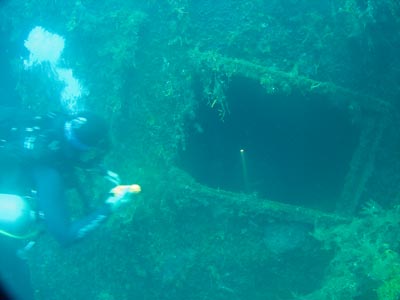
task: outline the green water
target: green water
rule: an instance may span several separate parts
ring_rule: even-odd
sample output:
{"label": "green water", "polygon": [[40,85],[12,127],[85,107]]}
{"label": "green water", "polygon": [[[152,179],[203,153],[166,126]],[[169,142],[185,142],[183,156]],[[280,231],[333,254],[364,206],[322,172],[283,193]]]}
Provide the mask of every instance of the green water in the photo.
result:
{"label": "green water", "polygon": [[[36,299],[92,299],[96,300],[151,299],[220,300],[224,299],[313,300],[325,299],[396,300],[400,298],[399,192],[400,174],[399,146],[400,6],[396,1],[315,0],[174,0],[120,1],[2,0],[0,6],[0,104],[43,114],[50,110],[70,112],[61,99],[66,84],[56,75],[59,68],[71,69],[82,88],[82,95],[76,100],[79,107],[97,112],[108,120],[111,127],[114,147],[106,159],[107,165],[121,176],[124,183],[140,183],[143,189],[140,197],[113,215],[107,223],[86,239],[70,248],[61,248],[49,234],[41,235],[27,255]],[[23,61],[30,57],[24,42],[36,25],[63,37],[65,48],[58,63],[25,69]],[[86,212],[71,192],[70,209],[75,220]],[[102,204],[103,186],[96,182],[90,190],[96,197],[91,206]],[[246,167],[240,149],[245,151]]]}

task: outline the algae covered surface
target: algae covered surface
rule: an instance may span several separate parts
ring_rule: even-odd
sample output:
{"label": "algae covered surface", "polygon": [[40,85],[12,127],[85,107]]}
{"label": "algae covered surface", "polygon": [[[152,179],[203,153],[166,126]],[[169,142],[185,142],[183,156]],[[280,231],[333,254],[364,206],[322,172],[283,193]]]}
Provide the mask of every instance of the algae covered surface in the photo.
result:
{"label": "algae covered surface", "polygon": [[[72,70],[74,78],[80,82],[81,92],[68,106],[97,112],[109,121],[114,145],[106,160],[107,165],[118,173],[125,183],[140,183],[143,191],[134,201],[113,215],[107,223],[84,241],[67,249],[62,248],[47,234],[40,236],[27,256],[37,299],[92,299],[96,300],[145,299],[178,299],[361,300],[396,300],[400,298],[400,192],[399,80],[400,76],[400,4],[393,0],[268,0],[146,0],[65,1],[51,0],[2,0],[0,4],[0,79],[1,105],[17,104],[35,113],[66,109],[62,99],[67,85],[59,70]],[[26,69],[29,52],[24,44],[33,28],[38,26],[65,39],[65,47],[61,58],[55,65],[43,64]],[[96,181],[90,191],[97,196],[92,205],[102,204],[103,185]],[[74,219],[83,214],[82,206],[71,193],[71,207]]]}

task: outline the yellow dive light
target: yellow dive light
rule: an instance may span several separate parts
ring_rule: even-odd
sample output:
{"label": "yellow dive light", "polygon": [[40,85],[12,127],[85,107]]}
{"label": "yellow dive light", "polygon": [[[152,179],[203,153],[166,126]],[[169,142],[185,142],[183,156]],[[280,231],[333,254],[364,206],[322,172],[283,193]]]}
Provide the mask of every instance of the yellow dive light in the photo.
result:
{"label": "yellow dive light", "polygon": [[140,185],[136,184],[131,184],[133,185],[119,185],[111,189],[111,194],[112,192],[113,196],[120,197],[126,194],[128,194],[135,193],[133,194],[139,193],[141,192],[141,188]]}

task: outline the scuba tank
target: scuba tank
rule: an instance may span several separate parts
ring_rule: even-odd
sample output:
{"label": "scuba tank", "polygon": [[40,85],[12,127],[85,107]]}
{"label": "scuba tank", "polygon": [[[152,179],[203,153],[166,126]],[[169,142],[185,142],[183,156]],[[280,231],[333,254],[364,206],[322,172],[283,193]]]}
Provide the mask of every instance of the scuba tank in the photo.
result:
{"label": "scuba tank", "polygon": [[27,198],[12,194],[0,194],[0,235],[4,235],[12,238],[21,239],[26,239],[30,238],[34,236],[38,233],[37,226],[37,213],[33,210],[32,210]]}

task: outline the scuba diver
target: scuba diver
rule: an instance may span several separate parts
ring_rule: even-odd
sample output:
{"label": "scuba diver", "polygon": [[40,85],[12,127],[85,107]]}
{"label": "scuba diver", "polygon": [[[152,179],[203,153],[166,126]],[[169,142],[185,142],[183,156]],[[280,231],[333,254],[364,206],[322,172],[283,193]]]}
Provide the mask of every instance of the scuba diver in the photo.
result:
{"label": "scuba diver", "polygon": [[[28,117],[10,108],[1,107],[0,116],[0,274],[0,278],[15,299],[28,300],[34,299],[34,294],[30,282],[30,275],[27,263],[16,254],[20,247],[18,240],[28,239],[38,233],[43,226],[62,246],[70,245],[82,238],[95,229],[102,223],[119,207],[130,200],[132,195],[140,192],[140,185],[120,185],[119,176],[102,165],[102,161],[110,148],[110,137],[105,120],[90,112],[82,112],[72,116],[51,113],[45,116]],[[82,218],[71,222],[65,192],[72,187],[87,204],[90,197],[81,181],[82,170],[87,173],[100,175],[109,180],[113,185],[102,205]],[[32,246],[31,242],[26,245],[26,249]]]}

